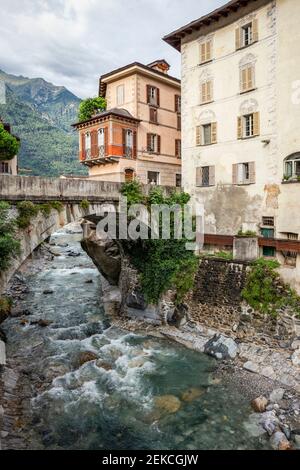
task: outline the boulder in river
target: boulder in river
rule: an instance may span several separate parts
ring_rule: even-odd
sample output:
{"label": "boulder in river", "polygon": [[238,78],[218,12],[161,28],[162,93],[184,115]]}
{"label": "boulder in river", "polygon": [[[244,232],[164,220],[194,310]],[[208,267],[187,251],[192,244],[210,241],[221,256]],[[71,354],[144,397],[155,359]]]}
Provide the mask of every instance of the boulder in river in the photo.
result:
{"label": "boulder in river", "polygon": [[276,403],[280,402],[283,398],[285,391],[283,388],[277,388],[279,389],[274,389],[270,395],[269,399],[271,403]]}
{"label": "boulder in river", "polygon": [[292,448],[290,443],[287,439],[284,433],[280,431],[276,431],[272,436],[270,440],[270,443],[273,449],[276,450],[291,450],[291,448]]}
{"label": "boulder in river", "polygon": [[202,396],[205,392],[206,391],[202,388],[191,388],[182,393],[181,398],[183,401],[187,402],[191,402]]}
{"label": "boulder in river", "polygon": [[78,362],[79,367],[80,367],[86,363],[89,362],[93,361],[99,358],[98,357],[95,353],[94,353],[90,351],[84,351],[79,353]]}
{"label": "boulder in river", "polygon": [[265,412],[268,402],[267,398],[263,396],[259,396],[261,397],[258,397],[253,400],[252,399],[251,405],[254,411],[261,413]]}
{"label": "boulder in river", "polygon": [[176,396],[172,395],[163,395],[165,396],[161,396],[155,397],[154,403],[155,401],[155,406],[162,411],[170,414],[175,413],[179,410],[181,406],[181,402]]}
{"label": "boulder in river", "polygon": [[207,342],[204,347],[204,352],[209,355],[221,360],[228,359],[234,359],[238,352],[238,346],[234,340],[228,337],[218,334],[217,334]]}

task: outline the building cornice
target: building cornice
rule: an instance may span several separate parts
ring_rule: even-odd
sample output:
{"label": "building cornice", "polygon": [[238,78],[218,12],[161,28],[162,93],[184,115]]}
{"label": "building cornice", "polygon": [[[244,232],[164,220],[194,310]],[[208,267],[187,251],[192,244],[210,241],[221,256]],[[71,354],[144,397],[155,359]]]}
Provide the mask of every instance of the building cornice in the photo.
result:
{"label": "building cornice", "polygon": [[[235,21],[236,21],[236,15],[242,8],[252,4],[254,9],[264,4],[270,3],[273,0],[231,0],[231,1],[211,12],[197,19],[165,36],[164,36],[163,40],[176,49],[176,50],[181,51],[181,44],[182,40],[197,31],[201,34],[201,30],[210,27],[214,30],[216,30]],[[223,22],[221,26],[219,22],[221,18]]]}

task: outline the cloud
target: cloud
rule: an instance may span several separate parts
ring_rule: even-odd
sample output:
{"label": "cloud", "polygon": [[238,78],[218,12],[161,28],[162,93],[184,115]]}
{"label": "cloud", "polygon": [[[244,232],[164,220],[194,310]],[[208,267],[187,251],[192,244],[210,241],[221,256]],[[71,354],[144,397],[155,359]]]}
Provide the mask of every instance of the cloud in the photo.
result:
{"label": "cloud", "polygon": [[221,5],[224,0],[133,0],[25,0],[21,2],[17,0],[0,0],[1,16],[6,19],[0,23],[0,68],[9,73],[34,77],[41,77],[58,85],[64,85],[80,97],[93,96],[97,94],[99,76],[113,69],[134,61],[145,63],[164,57],[172,66],[172,75],[180,76],[180,54],[162,41],[162,36]]}

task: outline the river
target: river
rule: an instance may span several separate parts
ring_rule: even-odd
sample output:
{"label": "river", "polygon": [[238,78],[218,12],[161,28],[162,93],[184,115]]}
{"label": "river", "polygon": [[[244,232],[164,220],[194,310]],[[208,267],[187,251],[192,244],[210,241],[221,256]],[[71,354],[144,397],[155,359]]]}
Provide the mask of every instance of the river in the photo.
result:
{"label": "river", "polygon": [[[20,373],[30,381],[30,396],[26,395],[28,415],[20,432],[26,436],[25,447],[31,449],[182,449],[186,450],[215,449],[256,449],[269,448],[264,438],[251,435],[247,426],[249,416],[252,412],[248,401],[233,384],[224,383],[215,375],[216,361],[205,355],[186,349],[178,344],[120,330],[110,325],[102,307],[100,278],[97,270],[80,245],[81,234],[70,233],[65,229],[53,235],[51,242],[57,254],[52,261],[31,261],[41,269],[25,270],[23,274],[29,290],[20,301],[20,307],[27,313],[27,317],[7,319],[2,326],[7,336],[7,353],[10,361],[22,369]],[[90,353],[92,361],[86,362],[86,353]],[[49,322],[48,326],[41,327],[44,321]]]}

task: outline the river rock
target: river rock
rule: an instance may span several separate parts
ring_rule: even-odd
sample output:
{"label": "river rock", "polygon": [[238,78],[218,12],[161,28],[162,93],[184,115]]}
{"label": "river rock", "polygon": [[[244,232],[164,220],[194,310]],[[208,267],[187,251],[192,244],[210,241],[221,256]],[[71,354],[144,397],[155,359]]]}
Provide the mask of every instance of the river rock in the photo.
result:
{"label": "river rock", "polygon": [[112,365],[107,362],[100,360],[99,359],[96,363],[97,367],[101,368],[107,371],[113,370],[112,369]]}
{"label": "river rock", "polygon": [[129,307],[134,309],[145,310],[147,306],[144,296],[141,292],[134,290],[128,294],[126,298],[126,305]]}
{"label": "river rock", "polygon": [[80,367],[86,363],[89,362],[93,361],[99,358],[98,357],[95,353],[94,353],[90,351],[85,351],[80,353],[78,359],[78,363],[79,367]]}
{"label": "river rock", "polygon": [[214,357],[217,359],[234,359],[238,352],[238,347],[236,343],[232,338],[226,337],[222,335],[217,334],[207,342],[204,347],[204,352],[209,355]]}
{"label": "river rock", "polygon": [[273,390],[269,397],[269,401],[272,403],[276,403],[280,402],[283,398],[285,391],[283,388],[280,388]]}
{"label": "river rock", "polygon": [[1,339],[0,342],[0,366],[4,366],[6,363],[6,348],[5,344]]}
{"label": "river rock", "polygon": [[68,251],[68,256],[71,257],[77,257],[81,256],[81,253],[72,251],[70,251],[69,253]]}
{"label": "river rock", "polygon": [[294,366],[300,366],[300,349],[297,349],[292,356],[291,359]]}
{"label": "river rock", "polygon": [[200,388],[191,388],[182,393],[181,397],[182,401],[189,402],[191,402],[203,395],[205,392],[205,390]]}
{"label": "river rock", "polygon": [[300,339],[297,339],[293,341],[291,345],[291,348],[294,350],[296,350],[300,348]]}
{"label": "river rock", "polygon": [[258,412],[259,413],[263,413],[266,409],[268,402],[267,398],[263,396],[260,396],[253,400],[252,399],[251,405],[254,411]]}
{"label": "river rock", "polygon": [[54,293],[54,291],[50,289],[47,289],[43,291],[43,294],[46,295],[50,295]]}
{"label": "river rock", "polygon": [[179,410],[181,406],[181,402],[180,401],[176,396],[172,395],[165,395],[163,396],[155,397],[154,401],[157,408],[165,412],[170,413],[170,414],[175,413]]}
{"label": "river rock", "polygon": [[139,368],[143,366],[145,364],[146,360],[145,358],[139,357],[141,358],[137,358],[129,362],[128,365],[129,368]]}
{"label": "river rock", "polygon": [[243,423],[244,428],[245,428],[251,437],[258,437],[263,435],[267,433],[266,432],[265,429],[261,426],[260,421],[260,415],[256,413],[254,413],[249,416],[248,420]]}
{"label": "river rock", "polygon": [[259,421],[265,431],[271,436],[275,431],[279,429],[280,422],[276,415],[276,410],[271,410],[273,411],[267,411],[263,413],[260,417],[260,421]]}
{"label": "river rock", "polygon": [[272,436],[270,440],[271,447],[275,450],[291,450],[291,445],[289,441],[287,439],[284,433],[280,431],[276,431]]}

